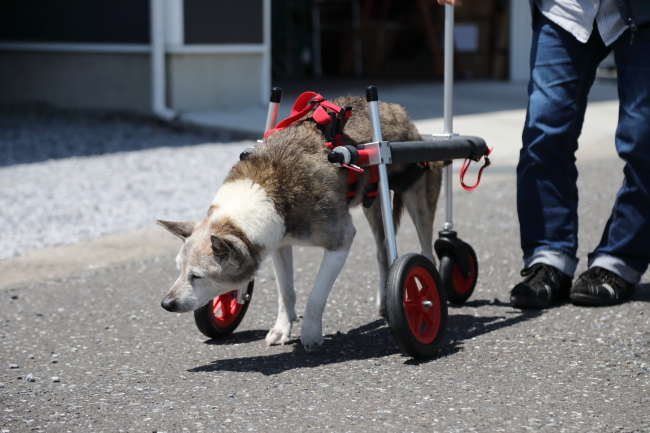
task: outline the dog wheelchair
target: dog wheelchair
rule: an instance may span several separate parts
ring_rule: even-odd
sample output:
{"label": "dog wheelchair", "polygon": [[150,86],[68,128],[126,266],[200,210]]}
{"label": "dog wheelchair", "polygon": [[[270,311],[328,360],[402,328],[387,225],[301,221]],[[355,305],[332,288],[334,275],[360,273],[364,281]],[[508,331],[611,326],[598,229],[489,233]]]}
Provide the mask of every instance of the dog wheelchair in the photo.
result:
{"label": "dog wheelchair", "polygon": [[[377,88],[373,86],[366,87],[366,98],[369,110],[372,135],[372,142],[353,146],[333,146],[327,160],[333,164],[353,170],[374,167],[378,175],[377,184],[390,267],[384,292],[388,325],[397,344],[405,355],[417,358],[429,358],[435,355],[444,339],[447,323],[447,301],[458,305],[467,301],[475,289],[479,268],[476,254],[470,245],[459,238],[452,222],[452,161],[458,159],[478,161],[485,157],[485,164],[479,172],[477,184],[472,187],[465,186],[462,181],[467,165],[461,169],[461,182],[467,190],[474,189],[478,184],[482,170],[489,165],[489,151],[484,140],[478,137],[454,135],[452,125],[453,51],[453,30],[454,12],[452,6],[446,4],[445,29],[444,110],[444,133],[433,135],[420,134],[424,141],[390,142],[382,140]],[[423,161],[444,161],[445,222],[433,247],[440,262],[439,270],[426,256],[410,253],[398,257],[393,220],[390,191],[386,165],[397,163],[419,163]],[[194,312],[197,328],[208,337],[218,339],[227,337],[236,329],[247,311],[254,288],[254,280],[243,288],[220,296]],[[276,129],[277,116],[283,90],[274,87],[271,93],[265,131]],[[333,125],[345,115],[345,108],[339,113],[330,113]],[[311,98],[307,106],[309,111],[317,102]],[[242,160],[253,149],[242,152]]]}

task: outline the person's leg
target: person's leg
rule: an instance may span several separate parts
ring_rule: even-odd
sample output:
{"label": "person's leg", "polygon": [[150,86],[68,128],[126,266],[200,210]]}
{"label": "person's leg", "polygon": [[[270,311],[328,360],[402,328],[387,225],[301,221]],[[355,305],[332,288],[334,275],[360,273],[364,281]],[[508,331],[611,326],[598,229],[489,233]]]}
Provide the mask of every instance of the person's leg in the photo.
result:
{"label": "person's leg", "polygon": [[511,290],[511,302],[518,307],[543,308],[568,297],[572,278],[577,265],[578,195],[576,183],[578,174],[575,164],[575,154],[584,118],[589,90],[594,81],[597,67],[610,50],[604,45],[596,28],[587,43],[580,43],[570,34],[538,12],[535,16],[533,40],[531,51],[531,78],[529,84],[529,101],[526,120],[522,137],[523,145],[517,170],[517,204],[524,263],[522,274],[526,278]]}
{"label": "person's leg", "polygon": [[529,85],[529,101],[526,121],[522,137],[523,145],[517,170],[517,203],[524,262],[525,268],[537,263],[547,263],[572,278],[577,264],[576,254],[577,250],[578,218],[577,214],[578,194],[576,183],[578,174],[575,164],[575,155],[584,118],[588,93],[594,81],[597,67],[609,50],[603,43],[596,28],[587,44],[580,43],[570,34],[538,12],[536,18],[531,56],[531,79]]}
{"label": "person's leg", "polygon": [[[601,305],[617,303],[633,294],[634,288],[650,262],[650,55],[650,26],[636,30],[634,37],[634,44],[630,44],[630,30],[626,31],[613,45],[617,69],[619,98],[620,102],[618,127],[616,133],[616,145],[619,156],[625,161],[623,185],[619,191],[599,245],[589,256],[589,269],[600,268],[610,272],[590,272],[583,274],[571,292],[571,298],[574,302]],[[619,276],[625,281],[616,281]]]}

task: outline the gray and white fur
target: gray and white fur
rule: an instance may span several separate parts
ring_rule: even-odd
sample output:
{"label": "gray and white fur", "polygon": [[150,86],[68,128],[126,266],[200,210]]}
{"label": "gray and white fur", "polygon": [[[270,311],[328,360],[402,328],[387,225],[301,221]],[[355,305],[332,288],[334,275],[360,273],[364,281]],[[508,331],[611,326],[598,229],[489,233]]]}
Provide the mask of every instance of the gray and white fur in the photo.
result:
{"label": "gray and white fur", "polygon": [[[318,246],[324,248],[324,256],[307,301],[301,333],[301,340],[306,351],[311,352],[323,345],[322,316],[329,293],[346,260],[356,232],[349,209],[360,204],[363,193],[368,186],[369,170],[358,176],[356,196],[348,206],[346,199],[347,169],[336,167],[327,161],[328,150],[324,145],[325,137],[310,115],[301,120],[266,137],[247,158],[233,167],[213,200],[206,217],[200,222],[157,222],[184,241],[176,262],[182,273],[161,303],[164,308],[173,312],[188,312],[201,307],[217,296],[242,287],[255,276],[263,260],[270,255],[274,266],[279,292],[279,310],[275,325],[266,336],[267,345],[284,344],[290,340],[292,325],[296,321],[292,245]],[[434,162],[428,164],[428,171],[403,194],[393,194],[393,211],[396,229],[404,207],[414,221],[423,254],[433,261],[432,241],[434,216],[441,185],[441,164]],[[401,106],[379,101],[379,108],[383,139],[389,141],[410,141],[421,140],[419,133]],[[343,144],[357,144],[371,142],[371,130],[366,100],[360,97],[343,97],[332,101],[335,105],[352,107],[353,114],[343,129]],[[380,275],[378,293],[379,315],[385,313],[383,292],[388,272],[388,261],[379,199],[364,211],[375,238]],[[389,175],[405,170],[406,164],[387,165]]]}

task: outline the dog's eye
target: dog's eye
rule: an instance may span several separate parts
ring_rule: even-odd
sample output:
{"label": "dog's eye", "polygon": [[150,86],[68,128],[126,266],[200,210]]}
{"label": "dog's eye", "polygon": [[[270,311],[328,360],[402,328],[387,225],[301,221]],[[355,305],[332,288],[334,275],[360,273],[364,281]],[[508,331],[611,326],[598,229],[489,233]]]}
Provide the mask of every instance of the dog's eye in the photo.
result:
{"label": "dog's eye", "polygon": [[195,274],[190,274],[189,273],[188,278],[190,282],[194,280],[202,278],[202,277]]}

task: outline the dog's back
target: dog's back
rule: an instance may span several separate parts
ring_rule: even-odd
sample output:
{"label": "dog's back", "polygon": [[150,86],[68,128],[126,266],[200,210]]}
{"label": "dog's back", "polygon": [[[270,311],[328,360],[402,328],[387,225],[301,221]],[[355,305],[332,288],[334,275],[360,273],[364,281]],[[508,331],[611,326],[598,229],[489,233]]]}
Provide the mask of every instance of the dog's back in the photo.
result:
{"label": "dog's back", "polygon": [[[313,240],[319,246],[336,249],[330,232],[336,229],[336,222],[343,219],[349,208],[360,203],[370,175],[368,170],[357,177],[357,193],[354,200],[348,204],[345,200],[347,171],[334,166],[327,161],[328,149],[324,146],[326,137],[309,114],[306,118],[268,136],[255,149],[250,156],[233,167],[227,178],[226,183],[245,178],[262,187],[275,204],[278,212],[286,221],[287,235],[296,239]],[[347,96],[331,101],[337,106],[352,106],[352,114],[343,128],[343,143],[355,145],[372,141],[371,128],[366,100],[361,97]],[[421,140],[420,135],[402,107],[396,104],[380,102],[379,108],[381,120],[383,139],[389,141],[410,141]],[[389,173],[403,171],[406,165],[388,165]],[[312,238],[321,231],[328,227],[323,237]]]}

